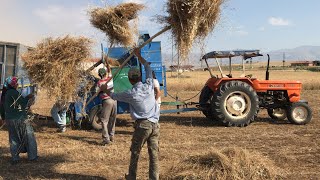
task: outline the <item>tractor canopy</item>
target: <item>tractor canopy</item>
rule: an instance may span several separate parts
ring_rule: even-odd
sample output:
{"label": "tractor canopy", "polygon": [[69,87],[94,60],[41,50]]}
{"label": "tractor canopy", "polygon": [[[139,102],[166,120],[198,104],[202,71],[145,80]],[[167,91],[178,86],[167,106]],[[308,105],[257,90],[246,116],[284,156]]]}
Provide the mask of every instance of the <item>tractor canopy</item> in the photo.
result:
{"label": "tractor canopy", "polygon": [[217,58],[229,58],[239,56],[243,56],[243,59],[246,59],[259,56],[263,56],[264,55],[260,54],[260,50],[236,50],[232,51],[213,51],[206,54],[202,57],[202,59]]}

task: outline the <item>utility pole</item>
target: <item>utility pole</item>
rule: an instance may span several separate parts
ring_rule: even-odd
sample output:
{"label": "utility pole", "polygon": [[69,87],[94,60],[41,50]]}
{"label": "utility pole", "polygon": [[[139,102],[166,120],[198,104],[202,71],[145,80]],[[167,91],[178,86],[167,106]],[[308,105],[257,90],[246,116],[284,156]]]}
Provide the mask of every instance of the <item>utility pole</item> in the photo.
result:
{"label": "utility pole", "polygon": [[173,65],[174,53],[174,49],[173,51],[174,47],[174,46],[173,42],[174,44],[173,39],[173,34],[172,36],[172,55],[171,59],[172,57],[171,62],[171,68],[172,66],[171,72],[171,76],[172,78]]}
{"label": "utility pole", "polygon": [[283,54],[283,70],[285,66],[285,51]]}

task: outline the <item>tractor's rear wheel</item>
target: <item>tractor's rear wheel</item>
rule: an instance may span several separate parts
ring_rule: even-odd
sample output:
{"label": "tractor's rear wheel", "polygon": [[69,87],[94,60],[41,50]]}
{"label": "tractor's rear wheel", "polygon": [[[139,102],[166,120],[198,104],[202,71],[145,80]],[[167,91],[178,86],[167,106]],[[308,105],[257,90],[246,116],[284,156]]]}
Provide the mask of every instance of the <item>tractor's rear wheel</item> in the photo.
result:
{"label": "tractor's rear wheel", "polygon": [[221,85],[218,91],[214,93],[211,99],[212,112],[217,119],[222,122],[227,126],[236,126],[243,127],[249,125],[254,119],[257,114],[259,107],[259,103],[258,97],[256,93],[252,87],[248,84],[244,82],[240,81],[230,81]]}
{"label": "tractor's rear wheel", "polygon": [[96,105],[98,106],[93,107],[90,111],[89,117],[91,125],[92,125],[93,129],[97,130],[98,131],[102,129],[102,125],[99,117],[100,117],[101,110],[101,106],[100,105]]}
{"label": "tractor's rear wheel", "polygon": [[287,112],[287,117],[290,122],[294,124],[301,125],[302,125],[306,124],[310,122],[312,118],[312,111],[308,104],[301,102],[296,102],[298,103],[294,103],[289,106]]}
{"label": "tractor's rear wheel", "polygon": [[283,120],[287,117],[286,110],[283,108],[276,108],[274,109],[267,109],[268,114],[272,119],[277,120]]}
{"label": "tractor's rear wheel", "polygon": [[213,94],[213,92],[208,86],[204,86],[201,92],[199,99],[199,104],[202,112],[207,118],[211,120],[213,118],[212,111],[210,103],[210,100]]}

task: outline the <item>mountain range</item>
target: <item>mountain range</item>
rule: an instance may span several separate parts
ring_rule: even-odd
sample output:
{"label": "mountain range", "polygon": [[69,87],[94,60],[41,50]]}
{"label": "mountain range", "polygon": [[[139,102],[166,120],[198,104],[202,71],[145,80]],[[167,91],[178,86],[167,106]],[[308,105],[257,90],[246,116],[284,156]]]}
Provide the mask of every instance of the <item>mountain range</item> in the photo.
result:
{"label": "mountain range", "polygon": [[[296,48],[288,49],[281,49],[268,52],[262,52],[263,55],[269,54],[272,61],[282,61],[284,60],[288,62],[289,61],[311,61],[320,60],[320,46],[301,46]],[[193,53],[189,54],[188,59],[184,61],[180,59],[180,63],[181,65],[185,65],[187,64],[192,65],[196,67],[200,67],[201,66],[201,62],[199,62],[200,58],[201,58],[202,54],[198,53]],[[176,65],[178,62],[177,57],[172,58],[171,54],[162,53],[162,57],[164,61],[165,66],[167,67],[171,65]],[[266,56],[262,57],[258,57],[253,59],[255,61],[262,61],[266,60]],[[239,63],[240,62],[240,58],[235,58],[235,63]]]}
{"label": "mountain range", "polygon": [[302,46],[291,49],[283,49],[269,52],[270,56],[274,58],[273,59],[281,60],[285,59],[287,61],[309,61],[320,60],[320,46]]}

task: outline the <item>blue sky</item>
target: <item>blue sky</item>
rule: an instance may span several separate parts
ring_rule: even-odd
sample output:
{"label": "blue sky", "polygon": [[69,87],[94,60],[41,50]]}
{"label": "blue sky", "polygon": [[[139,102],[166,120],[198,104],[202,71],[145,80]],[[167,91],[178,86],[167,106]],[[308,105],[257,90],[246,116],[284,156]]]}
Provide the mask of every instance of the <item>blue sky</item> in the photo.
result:
{"label": "blue sky", "polygon": [[[320,13],[319,9],[320,5],[320,0],[227,0],[222,9],[221,19],[218,25],[212,34],[205,40],[204,52],[215,50],[246,49],[260,49],[264,52],[280,49],[292,48],[304,45],[312,45],[316,46],[320,45],[320,37],[318,32],[320,28],[320,22],[318,19]],[[0,24],[0,41],[18,42],[26,45],[33,46],[43,38],[50,36],[58,36],[70,34],[87,36],[97,42],[92,49],[99,49],[99,43],[107,44],[107,37],[102,33],[94,28],[90,25],[87,11],[90,7],[109,5],[115,5],[124,2],[134,2],[146,4],[147,9],[141,12],[139,18],[139,30],[148,30],[152,36],[161,29],[162,26],[150,20],[156,15],[163,14],[165,10],[165,1],[157,0],[52,0],[1,0],[0,9],[0,15],[1,19]],[[172,52],[171,36],[169,32],[155,39],[162,42],[162,49],[168,53]],[[194,52],[200,52],[199,47],[195,45]]]}

